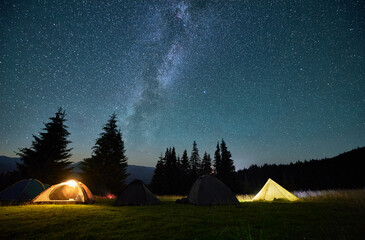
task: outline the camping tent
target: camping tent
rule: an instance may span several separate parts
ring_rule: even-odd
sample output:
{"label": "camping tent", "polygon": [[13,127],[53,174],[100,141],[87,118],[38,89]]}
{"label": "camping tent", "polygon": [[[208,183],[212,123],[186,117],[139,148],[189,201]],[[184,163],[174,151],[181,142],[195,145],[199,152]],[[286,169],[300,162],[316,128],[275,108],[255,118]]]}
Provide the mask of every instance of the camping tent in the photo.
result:
{"label": "camping tent", "polygon": [[288,191],[271,179],[269,178],[265,185],[263,187],[259,192],[252,200],[255,201],[272,201],[276,199],[288,200],[289,201],[295,201],[299,199],[294,195]]}
{"label": "camping tent", "polygon": [[189,202],[195,205],[222,205],[237,204],[239,203],[237,199],[230,189],[222,182],[216,178],[208,175],[205,175],[200,177],[195,181],[190,190],[188,197]]}
{"label": "camping tent", "polygon": [[10,186],[1,192],[0,193],[0,201],[26,201],[31,200],[35,197],[40,193],[46,189],[45,187],[39,180],[35,179],[23,179]]}
{"label": "camping tent", "polygon": [[126,186],[122,192],[118,194],[115,203],[113,204],[117,206],[120,205],[151,205],[160,204],[160,200],[156,198],[153,194],[144,184],[141,180],[136,179]]}
{"label": "camping tent", "polygon": [[68,180],[70,181],[63,182],[59,184],[53,185],[46,190],[41,193],[35,198],[33,200],[34,203],[90,203],[94,202],[94,198],[91,192],[83,183],[72,180]]}

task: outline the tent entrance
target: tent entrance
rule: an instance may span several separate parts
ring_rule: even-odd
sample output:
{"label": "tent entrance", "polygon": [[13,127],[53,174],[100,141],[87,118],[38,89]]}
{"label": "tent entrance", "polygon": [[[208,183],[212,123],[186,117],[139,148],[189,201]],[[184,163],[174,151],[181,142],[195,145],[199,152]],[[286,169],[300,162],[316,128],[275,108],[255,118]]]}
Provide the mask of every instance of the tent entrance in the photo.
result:
{"label": "tent entrance", "polygon": [[72,187],[67,185],[63,185],[55,189],[50,193],[49,198],[51,200],[75,200],[77,197],[79,192],[77,187]]}

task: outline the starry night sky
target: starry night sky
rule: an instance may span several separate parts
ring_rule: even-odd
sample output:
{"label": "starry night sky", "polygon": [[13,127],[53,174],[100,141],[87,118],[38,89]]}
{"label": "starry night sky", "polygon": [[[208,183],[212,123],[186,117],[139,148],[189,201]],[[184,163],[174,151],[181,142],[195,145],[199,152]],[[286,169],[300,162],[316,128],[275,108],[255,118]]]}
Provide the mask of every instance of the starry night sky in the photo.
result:
{"label": "starry night sky", "polygon": [[218,139],[224,138],[238,169],[254,164],[275,163],[287,163],[293,161],[334,156],[365,144],[365,5],[360,1],[328,1],[306,0],[276,1],[167,1],[1,1],[0,10],[0,155],[14,156],[18,148],[31,146],[32,135],[40,132],[44,124],[61,106],[66,110],[73,156],[71,161],[78,161],[90,156],[92,147],[102,128],[113,112],[117,113],[130,164],[154,166],[160,154],[166,147],[175,146],[180,155],[185,148],[190,152],[195,139],[201,155],[206,151],[213,155]]}

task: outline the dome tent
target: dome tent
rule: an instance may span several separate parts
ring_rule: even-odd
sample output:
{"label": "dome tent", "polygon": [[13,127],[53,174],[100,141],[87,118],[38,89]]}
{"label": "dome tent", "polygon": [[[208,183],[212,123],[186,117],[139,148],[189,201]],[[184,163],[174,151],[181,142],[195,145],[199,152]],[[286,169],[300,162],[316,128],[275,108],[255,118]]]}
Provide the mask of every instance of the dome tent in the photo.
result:
{"label": "dome tent", "polygon": [[122,192],[118,194],[116,200],[114,204],[115,206],[126,205],[153,205],[160,204],[160,200],[156,198],[156,197],[144,184],[141,180],[136,179],[126,186]]}
{"label": "dome tent", "polygon": [[230,189],[222,182],[216,178],[212,176],[208,175],[203,175],[196,180],[192,186],[188,195],[188,201],[195,205],[226,205],[239,204],[238,200]]}
{"label": "dome tent", "polygon": [[44,185],[39,180],[35,179],[23,179],[10,186],[4,190],[0,192],[0,201],[15,201],[19,202],[23,201],[27,201],[31,200],[46,189]]}
{"label": "dome tent", "polygon": [[70,181],[63,182],[59,184],[53,185],[33,199],[32,203],[90,203],[94,202],[94,198],[91,192],[87,187],[87,186],[80,182],[73,180],[68,180]]}
{"label": "dome tent", "polygon": [[269,178],[265,185],[263,187],[259,192],[252,200],[255,201],[272,201],[278,199],[291,201],[295,201],[299,199],[297,197],[288,191],[271,179]]}

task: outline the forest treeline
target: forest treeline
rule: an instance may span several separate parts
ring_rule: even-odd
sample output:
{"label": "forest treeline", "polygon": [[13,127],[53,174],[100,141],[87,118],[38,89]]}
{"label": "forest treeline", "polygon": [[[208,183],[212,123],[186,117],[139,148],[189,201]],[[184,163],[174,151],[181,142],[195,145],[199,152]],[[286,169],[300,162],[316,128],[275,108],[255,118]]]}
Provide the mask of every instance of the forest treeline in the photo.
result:
{"label": "forest treeline", "polygon": [[213,175],[215,176],[227,185],[234,191],[238,185],[235,181],[235,168],[230,151],[228,149],[224,140],[222,139],[220,143],[218,141],[213,161],[210,156],[206,151],[201,159],[196,141],[193,142],[193,147],[189,158],[187,150],[184,150],[182,157],[176,156],[176,152],[174,147],[167,148],[163,157],[162,153],[157,163],[150,187],[153,192],[160,195],[187,195],[191,186],[198,177],[204,175]]}
{"label": "forest treeline", "polygon": [[[38,134],[38,136],[33,135],[33,140],[30,147],[20,148],[17,153],[20,157],[21,162],[17,164],[17,170],[4,174],[0,174],[1,187],[5,187],[23,178],[34,178],[51,185],[66,180],[72,176],[72,169],[70,159],[72,149],[67,146],[72,142],[68,140],[70,134],[68,128],[65,124],[67,120],[65,111],[60,107],[53,117],[50,117],[48,123],[44,123],[43,131]],[[223,139],[217,145],[213,165],[210,155],[205,153],[201,160],[196,142],[193,143],[193,149],[189,158],[185,149],[181,159],[176,155],[175,148],[167,148],[164,158],[162,155],[157,163],[155,173],[152,180],[151,186],[155,193],[162,194],[187,194],[191,185],[199,176],[212,173],[232,188],[238,185],[233,182],[234,178],[235,168],[233,164],[232,156]],[[102,131],[96,140],[92,150],[91,157],[85,159],[80,163],[81,174],[81,180],[91,189],[94,194],[101,195],[112,193],[116,194],[122,190],[125,186],[125,180],[128,175],[126,171],[128,163],[121,131],[117,124],[117,118],[116,114],[112,114],[106,124],[102,126]]]}
{"label": "forest treeline", "polygon": [[[244,194],[255,193],[264,185],[268,178],[271,178],[288,190],[315,190],[361,188],[365,187],[365,179],[363,175],[363,162],[365,158],[365,147],[355,149],[332,158],[292,163],[284,165],[268,164],[261,166],[253,165],[248,168],[236,172],[231,152],[227,148],[226,142],[222,139],[216,146],[213,159],[206,151],[201,159],[195,140],[190,154],[185,150],[180,157],[174,147],[167,148],[164,154],[158,159],[150,187],[155,194],[173,194],[186,195],[194,181],[200,176],[208,174],[217,177],[235,192]],[[30,147],[20,148],[17,153],[22,161],[16,165],[18,170],[0,174],[0,190],[23,178],[35,178],[45,183],[55,184],[67,179],[71,176],[72,170],[70,159],[71,153],[68,128],[65,124],[66,116],[64,109],[59,108],[49,122],[44,124],[43,132],[34,137]],[[102,129],[92,148],[90,157],[83,160],[81,164],[81,180],[96,194],[102,195],[108,193],[116,194],[124,188],[127,175],[126,169],[128,164],[128,160],[121,131],[117,124],[117,114],[112,114]]]}
{"label": "forest treeline", "polygon": [[253,165],[246,169],[237,171],[236,176],[241,193],[256,193],[264,185],[268,178],[271,178],[287,189],[290,190],[315,190],[338,189],[353,189],[365,187],[365,183],[363,163],[365,160],[365,147],[361,147],[344,153],[332,158],[326,158],[321,160],[299,161],[295,163],[275,165],[277,164],[265,164],[262,166]]}

